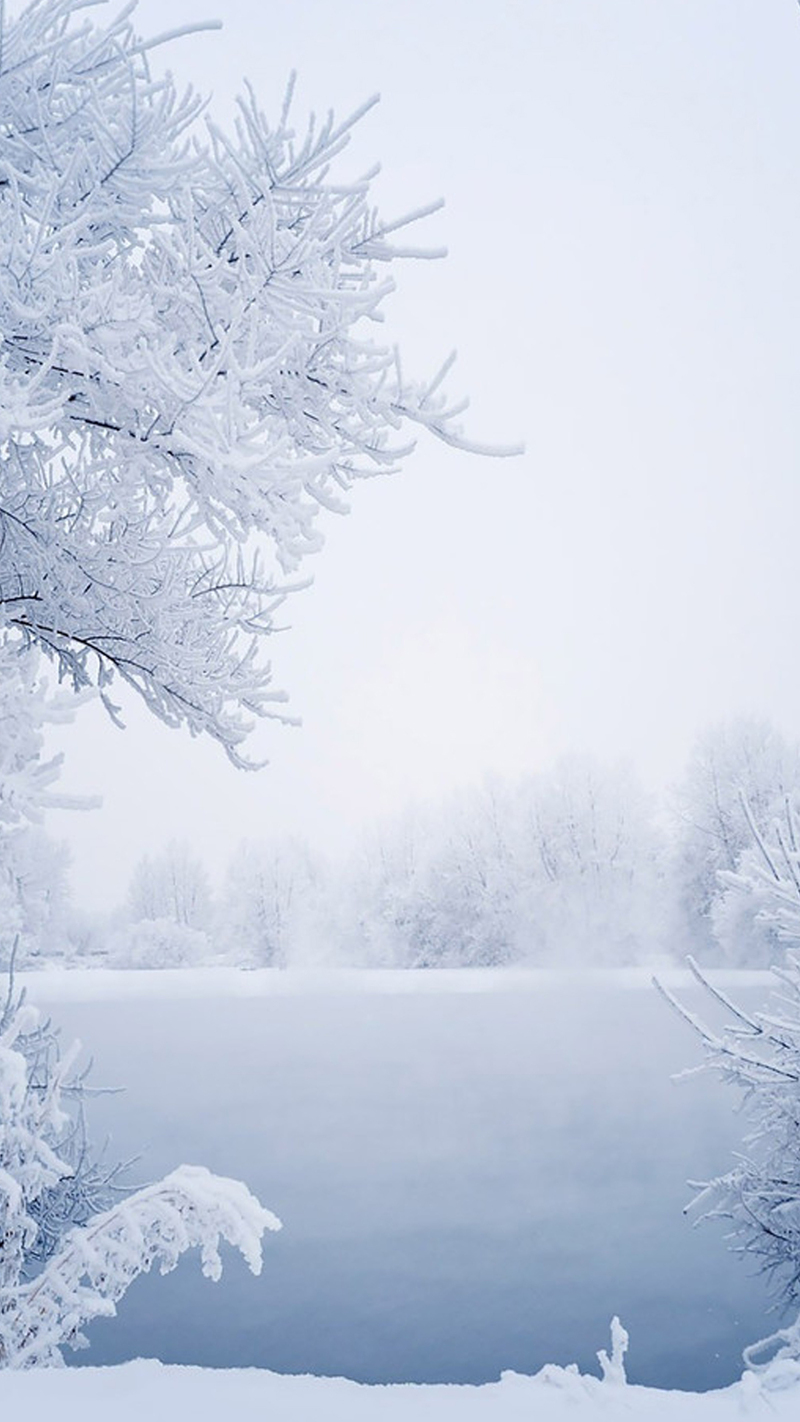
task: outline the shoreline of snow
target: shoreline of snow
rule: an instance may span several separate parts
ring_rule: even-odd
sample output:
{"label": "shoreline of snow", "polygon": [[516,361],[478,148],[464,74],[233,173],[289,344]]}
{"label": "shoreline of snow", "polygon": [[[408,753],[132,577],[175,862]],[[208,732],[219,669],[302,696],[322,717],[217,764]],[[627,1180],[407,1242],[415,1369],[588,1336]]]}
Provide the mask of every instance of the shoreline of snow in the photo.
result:
{"label": "shoreline of snow", "polygon": [[[334,968],[244,969],[232,967],[206,967],[159,969],[120,969],[81,966],[45,967],[15,974],[16,987],[26,989],[32,1000],[75,1002],[156,997],[163,999],[215,998],[257,998],[279,996],[374,994],[527,994],[566,988],[633,990],[651,989],[654,974],[669,989],[696,987],[696,980],[688,969],[671,966],[664,967],[578,970],[568,969],[465,968],[449,969],[362,969]],[[718,988],[771,987],[775,980],[768,970],[711,969],[706,973],[709,983]]]}
{"label": "shoreline of snow", "polygon": [[444,1422],[550,1422],[602,1418],[606,1422],[635,1418],[653,1422],[734,1422],[744,1416],[771,1422],[788,1422],[800,1415],[800,1364],[775,1365],[764,1376],[746,1372],[738,1382],[723,1390],[705,1393],[663,1391],[577,1373],[577,1369],[548,1366],[532,1377],[505,1371],[499,1381],[478,1386],[458,1384],[362,1384],[345,1379],[279,1374],[255,1369],[219,1370],[177,1366],[142,1359],[113,1367],[50,1369],[0,1372],[0,1416],[57,1416],[60,1422],[138,1422],[146,1415],[154,1422],[189,1416],[196,1422],[218,1422],[223,1415],[235,1416],[238,1422],[260,1422],[270,1416],[285,1422]]}

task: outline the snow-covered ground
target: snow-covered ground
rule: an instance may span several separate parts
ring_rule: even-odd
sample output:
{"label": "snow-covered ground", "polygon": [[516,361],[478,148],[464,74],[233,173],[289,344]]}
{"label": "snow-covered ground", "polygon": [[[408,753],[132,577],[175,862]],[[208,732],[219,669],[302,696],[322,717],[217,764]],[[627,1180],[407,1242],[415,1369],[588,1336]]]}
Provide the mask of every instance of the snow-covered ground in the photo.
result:
{"label": "snow-covered ground", "polygon": [[218,1371],[162,1365],[153,1361],[138,1361],[111,1368],[0,1374],[0,1417],[40,1419],[56,1416],[60,1422],[164,1422],[219,1422],[222,1417],[240,1422],[328,1422],[744,1422],[795,1422],[800,1413],[800,1368],[785,1366],[783,1373],[766,1382],[749,1372],[728,1389],[701,1394],[663,1391],[619,1384],[549,1366],[534,1377],[505,1372],[499,1381],[481,1386],[411,1385],[369,1386],[338,1378],[289,1377],[255,1369]]}

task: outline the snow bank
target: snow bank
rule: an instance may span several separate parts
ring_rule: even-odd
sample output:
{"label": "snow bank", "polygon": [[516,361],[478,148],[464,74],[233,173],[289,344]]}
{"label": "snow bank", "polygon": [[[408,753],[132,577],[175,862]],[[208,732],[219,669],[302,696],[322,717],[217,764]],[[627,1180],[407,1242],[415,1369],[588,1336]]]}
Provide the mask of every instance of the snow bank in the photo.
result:
{"label": "snow bank", "polygon": [[[634,968],[564,971],[555,969],[267,969],[247,970],[231,967],[178,968],[161,970],[88,968],[78,966],[49,968],[17,975],[18,986],[26,986],[30,999],[49,1003],[152,998],[182,1000],[191,998],[260,997],[307,995],[370,994],[525,994],[572,986],[632,990],[650,988],[653,976],[650,968]],[[705,975],[715,987],[772,987],[774,980],[768,971],[712,970]],[[686,969],[658,966],[658,979],[673,990],[697,986],[693,975]]]}
{"label": "snow bank", "polygon": [[280,1375],[260,1370],[216,1370],[171,1366],[141,1360],[115,1367],[0,1373],[0,1417],[58,1417],[59,1422],[116,1422],[167,1422],[177,1418],[191,1418],[193,1422],[217,1422],[224,1417],[235,1417],[237,1422],[261,1422],[268,1417],[284,1422],[595,1422],[743,1422],[795,1422],[800,1413],[800,1366],[788,1363],[761,1377],[746,1372],[740,1381],[725,1390],[700,1394],[659,1391],[578,1374],[577,1370],[548,1366],[534,1377],[505,1372],[499,1382],[477,1386],[397,1384],[373,1387],[343,1379]]}

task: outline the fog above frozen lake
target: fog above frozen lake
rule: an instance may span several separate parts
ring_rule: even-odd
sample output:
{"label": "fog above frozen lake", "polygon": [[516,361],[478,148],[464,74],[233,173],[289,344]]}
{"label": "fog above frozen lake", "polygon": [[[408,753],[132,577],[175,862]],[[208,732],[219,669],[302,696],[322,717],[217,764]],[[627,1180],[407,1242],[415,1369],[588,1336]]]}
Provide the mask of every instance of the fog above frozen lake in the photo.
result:
{"label": "fog above frozen lake", "polygon": [[[718,1225],[692,1229],[680,1212],[690,1193],[684,1182],[726,1170],[743,1132],[732,1091],[703,1076],[675,1085],[670,1074],[700,1059],[693,1036],[649,987],[621,987],[613,975],[585,980],[516,975],[527,991],[439,992],[431,974],[425,992],[303,991],[277,996],[191,996],[191,974],[183,997],[140,996],[132,973],[129,997],[103,1001],[49,1001],[33,996],[94,1053],[96,1083],[126,1085],[126,1094],[90,1103],[94,1136],[112,1135],[114,1156],[145,1152],[136,1177],[149,1180],[185,1161],[244,1179],[284,1220],[285,1231],[267,1241],[264,1274],[256,1280],[232,1257],[218,1286],[207,1284],[192,1256],[171,1276],[141,1279],[120,1304],[118,1320],[96,1322],[83,1363],[113,1362],[143,1354],[170,1361],[347,1375],[361,1380],[483,1381],[508,1368],[532,1372],[548,1361],[591,1367],[615,1311],[632,1332],[628,1374],[635,1381],[666,1387],[711,1388],[740,1375],[740,1347],[771,1330],[765,1286],[750,1264],[727,1254]],[[746,987],[739,994],[751,1007],[764,1000],[765,988]],[[699,990],[688,989],[686,1000],[699,1007]]]}

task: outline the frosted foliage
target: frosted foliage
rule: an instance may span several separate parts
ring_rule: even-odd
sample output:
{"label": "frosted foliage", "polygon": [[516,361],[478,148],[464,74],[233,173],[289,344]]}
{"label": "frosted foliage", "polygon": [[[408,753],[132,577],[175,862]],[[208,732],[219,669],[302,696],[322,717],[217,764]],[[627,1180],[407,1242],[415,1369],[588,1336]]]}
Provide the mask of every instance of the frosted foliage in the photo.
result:
{"label": "frosted foliage", "polygon": [[34,1090],[30,1052],[26,1053],[26,1040],[37,1031],[37,1013],[23,1005],[8,1003],[0,1027],[0,1367],[22,1368],[62,1363],[61,1347],[84,1343],[81,1329],[95,1317],[114,1313],[115,1305],[134,1278],[157,1262],[163,1273],[174,1267],[180,1255],[192,1246],[200,1247],[203,1272],[214,1280],[221,1274],[219,1243],[223,1238],[240,1250],[253,1273],[261,1271],[261,1238],[265,1230],[281,1227],[241,1183],[212,1175],[204,1168],[183,1166],[157,1184],[128,1195],[117,1204],[64,1233],[35,1276],[25,1279],[25,1266],[37,1243],[37,1204],[75,1170],[59,1151],[68,1121],[60,1101],[70,1070],[70,1057],[58,1062]]}
{"label": "frosted foliage", "polygon": [[123,677],[164,721],[219,738],[234,759],[255,715],[275,715],[277,699],[260,647],[304,557],[320,547],[319,508],[342,509],[342,495],[357,477],[391,469],[411,448],[417,427],[465,447],[440,387],[444,371],[426,385],[407,384],[394,349],[373,339],[396,257],[421,254],[390,240],[411,218],[385,224],[369,205],[369,178],[347,184],[330,175],[360,113],[338,127],[331,117],[295,135],[287,104],[272,127],[248,89],[230,135],[203,116],[202,101],[149,71],[147,46],[134,35],[130,6],[103,25],[89,0],[37,0],[3,25],[0,59],[0,229],[2,233],[0,389],[0,616],[48,651],[76,687]]}

